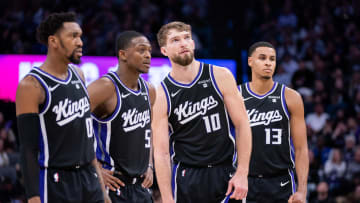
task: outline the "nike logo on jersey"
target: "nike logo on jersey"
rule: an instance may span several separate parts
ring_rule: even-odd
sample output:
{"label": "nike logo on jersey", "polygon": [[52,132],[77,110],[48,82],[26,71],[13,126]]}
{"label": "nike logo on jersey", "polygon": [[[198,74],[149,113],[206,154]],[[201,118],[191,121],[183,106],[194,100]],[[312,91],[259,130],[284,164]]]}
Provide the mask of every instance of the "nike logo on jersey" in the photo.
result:
{"label": "nike logo on jersey", "polygon": [[289,183],[289,181],[283,183],[282,181],[280,184],[281,187],[283,187]]}
{"label": "nike logo on jersey", "polygon": [[48,88],[50,92],[54,91],[57,87],[59,87],[60,84],[58,84],[52,87],[50,87]]}
{"label": "nike logo on jersey", "polygon": [[171,97],[175,97],[181,90],[180,88],[178,91],[174,92],[171,93]]}
{"label": "nike logo on jersey", "polygon": [[269,124],[274,122],[281,121],[282,120],[282,116],[279,111],[279,110],[264,112],[259,113],[259,111],[255,109],[250,109],[252,110],[247,110],[248,117],[250,122],[250,127],[260,125],[269,125]]}
{"label": "nike logo on jersey", "polygon": [[181,124],[185,124],[192,120],[201,115],[205,115],[206,114],[208,110],[210,110],[214,108],[218,105],[218,101],[217,101],[212,97],[214,96],[209,96],[204,98],[200,101],[194,102],[186,101],[174,109],[174,113],[178,116],[178,120]]}
{"label": "nike logo on jersey", "polygon": [[129,96],[131,93],[127,93],[127,94],[122,93],[121,95],[121,99],[122,97],[123,99]]}
{"label": "nike logo on jersey", "polygon": [[135,108],[131,109],[127,110],[129,111],[123,113],[121,116],[124,119],[123,126],[125,132],[133,131],[134,130],[141,127],[142,129],[146,124],[150,123],[150,111],[149,109],[142,112],[137,112],[139,111]]}
{"label": "nike logo on jersey", "polygon": [[243,101],[246,101],[254,97],[246,97],[248,98],[244,98]]}
{"label": "nike logo on jersey", "polygon": [[56,115],[57,113],[56,120],[56,121],[59,126],[62,126],[72,121],[78,117],[80,118],[84,116],[85,112],[89,111],[90,109],[89,101],[88,101],[87,97],[83,97],[77,101],[72,101],[67,98],[64,100],[59,101],[59,103],[52,108],[52,110]]}

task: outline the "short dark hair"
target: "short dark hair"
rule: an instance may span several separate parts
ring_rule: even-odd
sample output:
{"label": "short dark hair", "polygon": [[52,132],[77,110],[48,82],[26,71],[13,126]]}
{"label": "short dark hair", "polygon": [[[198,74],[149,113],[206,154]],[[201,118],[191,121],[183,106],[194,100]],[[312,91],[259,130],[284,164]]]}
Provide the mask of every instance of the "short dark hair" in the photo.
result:
{"label": "short dark hair", "polygon": [[271,43],[264,41],[259,41],[261,42],[257,42],[251,45],[248,51],[248,56],[251,56],[256,49],[256,48],[261,47],[267,47],[271,48],[275,50],[275,48]]}
{"label": "short dark hair", "polygon": [[115,47],[116,56],[119,57],[119,53],[118,55],[119,50],[124,50],[128,48],[130,46],[132,39],[139,37],[144,37],[144,35],[138,32],[131,30],[129,31],[125,31],[119,34],[116,39],[116,49]]}
{"label": "short dark hair", "polygon": [[46,19],[41,22],[37,28],[37,31],[36,36],[38,41],[43,44],[47,46],[48,46],[48,38],[50,35],[54,35],[58,30],[62,28],[64,22],[77,22],[76,15],[74,12],[63,12],[61,13],[54,13],[49,15]]}

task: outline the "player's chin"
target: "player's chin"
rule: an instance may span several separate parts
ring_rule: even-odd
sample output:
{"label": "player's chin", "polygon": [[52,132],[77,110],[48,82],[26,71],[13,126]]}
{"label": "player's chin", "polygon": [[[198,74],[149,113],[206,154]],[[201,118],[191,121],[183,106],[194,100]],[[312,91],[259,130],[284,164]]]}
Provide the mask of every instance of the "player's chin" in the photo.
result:
{"label": "player's chin", "polygon": [[272,78],[272,75],[263,75],[262,78],[266,80],[268,80]]}
{"label": "player's chin", "polygon": [[148,73],[150,68],[150,65],[148,64],[144,64],[140,69],[139,71],[142,73]]}

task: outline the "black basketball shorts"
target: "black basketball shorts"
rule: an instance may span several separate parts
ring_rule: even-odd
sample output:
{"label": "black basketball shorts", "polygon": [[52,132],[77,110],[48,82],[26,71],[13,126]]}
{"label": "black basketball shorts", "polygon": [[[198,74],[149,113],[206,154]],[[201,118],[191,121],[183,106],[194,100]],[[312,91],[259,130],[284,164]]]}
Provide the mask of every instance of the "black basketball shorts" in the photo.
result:
{"label": "black basketball shorts", "polygon": [[94,167],[90,164],[81,168],[72,170],[66,169],[60,169],[48,168],[40,170],[40,197],[42,203],[85,203],[100,203],[104,202],[104,199],[97,173]]}
{"label": "black basketball shorts", "polygon": [[123,188],[122,185],[120,188],[115,191],[113,191],[109,190],[109,196],[112,201],[112,203],[153,203],[151,194],[150,189],[144,188],[141,185],[144,179],[145,178],[134,178],[123,175],[116,175],[118,174],[114,175],[126,184]]}
{"label": "black basketball shorts", "polygon": [[246,199],[246,203],[264,203],[262,202],[271,203],[287,203],[289,198],[296,190],[295,186],[294,175],[292,171],[289,171],[286,173],[278,176],[270,177],[249,176],[248,181],[248,194]]}
{"label": "black basketball shorts", "polygon": [[207,167],[196,167],[186,166],[180,163],[175,165],[173,171],[173,188],[174,198],[176,203],[213,203],[228,202],[230,197],[225,195],[228,187],[228,183],[235,171],[235,168],[230,164],[219,165]]}

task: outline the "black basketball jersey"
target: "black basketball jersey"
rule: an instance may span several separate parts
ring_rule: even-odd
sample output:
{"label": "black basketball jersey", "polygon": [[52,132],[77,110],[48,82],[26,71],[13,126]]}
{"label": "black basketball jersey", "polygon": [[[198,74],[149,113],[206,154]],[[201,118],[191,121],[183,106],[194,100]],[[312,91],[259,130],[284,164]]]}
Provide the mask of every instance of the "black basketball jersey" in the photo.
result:
{"label": "black basketball jersey", "polygon": [[31,70],[29,74],[37,79],[44,89],[46,96],[46,101],[39,106],[39,112],[41,132],[39,138],[40,151],[39,156],[39,163],[41,167],[63,167],[88,164],[95,158],[93,134],[89,100],[86,88],[83,82],[73,67],[69,64],[68,69],[68,79],[62,80],[51,75],[36,67]]}
{"label": "black basketball jersey", "polygon": [[239,88],[243,97],[249,119],[252,132],[252,149],[249,174],[253,175],[266,174],[272,174],[279,173],[279,171],[286,170],[294,167],[294,154],[290,133],[289,113],[288,112],[284,94],[286,86],[275,82],[271,90],[267,93],[263,95],[258,95],[250,90],[249,82],[239,86]]}
{"label": "black basketball jersey", "polygon": [[110,170],[114,169],[119,170],[124,173],[131,176],[139,176],[146,172],[149,162],[149,157],[151,142],[151,108],[150,99],[147,85],[141,77],[138,80],[139,90],[135,91],[125,86],[115,72],[111,72],[104,76],[108,78],[114,83],[117,97],[117,104],[113,113],[105,119],[96,118],[94,114],[94,129],[97,142],[96,157],[104,163],[104,167]]}
{"label": "black basketball jersey", "polygon": [[168,118],[170,133],[170,145],[172,148],[172,158],[175,163],[181,162],[189,165],[200,166],[215,165],[227,161],[231,162],[235,154],[235,143],[230,131],[228,114],[224,104],[222,95],[216,84],[213,73],[213,67],[208,64],[201,63],[197,77],[189,84],[182,84],[176,81],[168,74],[161,84],[166,94],[168,106]]}

